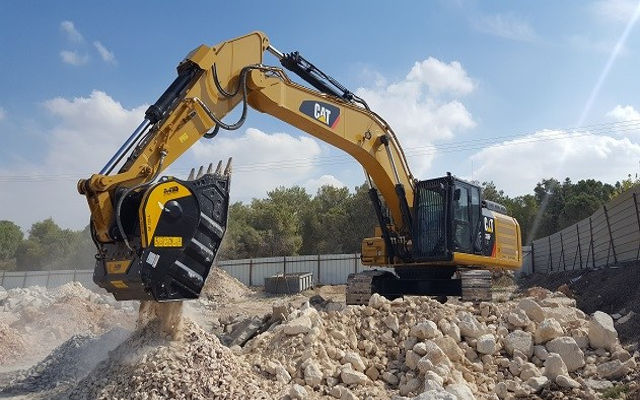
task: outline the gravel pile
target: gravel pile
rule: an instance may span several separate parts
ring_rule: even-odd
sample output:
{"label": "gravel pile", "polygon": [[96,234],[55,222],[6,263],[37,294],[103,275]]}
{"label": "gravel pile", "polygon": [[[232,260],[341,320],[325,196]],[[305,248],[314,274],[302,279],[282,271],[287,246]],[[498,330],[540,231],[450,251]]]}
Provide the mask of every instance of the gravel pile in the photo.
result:
{"label": "gravel pile", "polygon": [[27,360],[39,359],[56,347],[75,335],[88,336],[99,335],[118,326],[130,330],[134,327],[137,306],[137,302],[116,302],[112,296],[98,294],[87,289],[77,282],[72,282],[53,289],[48,289],[36,286],[27,288],[20,288],[0,291],[0,356],[3,366],[23,363]]}
{"label": "gravel pile", "polygon": [[171,340],[166,336],[158,333],[162,330],[153,322],[136,332],[126,341],[112,351],[108,359],[100,364],[70,392],[61,397],[67,399],[244,399],[269,399],[277,397],[278,385],[253,374],[244,364],[239,362],[229,349],[221,345],[216,337],[204,331],[188,319],[183,325],[183,330],[179,340]]}
{"label": "gravel pile", "polygon": [[235,278],[219,267],[212,267],[202,290],[202,295],[211,300],[236,300],[246,296],[252,293],[251,289]]}
{"label": "gravel pile", "polygon": [[63,385],[75,384],[84,377],[101,361],[107,358],[108,353],[127,338],[130,332],[122,329],[115,329],[100,336],[74,336],[55,349],[43,360],[29,369],[14,373],[12,381],[0,392],[7,394],[19,394],[44,391]]}
{"label": "gravel pile", "polygon": [[405,298],[391,302],[377,295],[373,295],[368,306],[344,306],[331,302],[319,311],[308,305],[289,314],[283,324],[275,325],[247,343],[246,347],[233,349],[249,363],[276,382],[289,385],[291,398],[322,396],[344,399],[390,398],[422,400],[431,399],[467,400],[474,399],[512,399],[516,398],[591,399],[601,398],[601,392],[621,383],[629,382],[637,371],[637,353],[633,354],[619,342],[612,318],[601,311],[588,316],[575,307],[575,301],[561,294],[537,288],[527,297],[502,303],[454,303],[441,304],[429,298]]}

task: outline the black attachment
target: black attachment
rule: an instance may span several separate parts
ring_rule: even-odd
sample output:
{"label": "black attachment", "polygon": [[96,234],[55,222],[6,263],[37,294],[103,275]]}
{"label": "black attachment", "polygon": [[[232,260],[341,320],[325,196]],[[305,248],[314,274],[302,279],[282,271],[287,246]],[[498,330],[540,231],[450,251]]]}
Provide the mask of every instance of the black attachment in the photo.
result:
{"label": "black attachment", "polygon": [[392,246],[391,236],[388,228],[389,222],[388,218],[384,216],[380,199],[376,188],[370,188],[368,192],[374,208],[379,225],[381,229],[383,238],[387,251],[388,262],[392,263],[395,254],[393,244]]}

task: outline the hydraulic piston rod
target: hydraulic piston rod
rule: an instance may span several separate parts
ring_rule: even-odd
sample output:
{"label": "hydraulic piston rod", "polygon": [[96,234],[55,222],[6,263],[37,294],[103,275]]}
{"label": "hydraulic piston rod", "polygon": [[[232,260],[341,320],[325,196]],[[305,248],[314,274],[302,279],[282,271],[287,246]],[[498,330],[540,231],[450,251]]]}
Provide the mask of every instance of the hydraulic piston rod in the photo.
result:
{"label": "hydraulic piston rod", "polygon": [[135,130],[127,140],[118,150],[101,170],[99,174],[107,175],[112,172],[113,169],[131,149],[139,140],[144,134],[147,128],[150,126],[151,122],[145,118],[139,126]]}

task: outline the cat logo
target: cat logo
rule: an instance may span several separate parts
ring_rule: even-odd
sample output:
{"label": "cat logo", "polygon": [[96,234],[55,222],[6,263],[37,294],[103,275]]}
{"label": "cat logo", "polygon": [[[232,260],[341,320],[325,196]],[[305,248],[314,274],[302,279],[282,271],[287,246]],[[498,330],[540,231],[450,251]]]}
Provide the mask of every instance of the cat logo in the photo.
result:
{"label": "cat logo", "polygon": [[493,233],[494,229],[494,220],[493,218],[489,218],[485,216],[484,219],[484,224],[485,232],[489,233]]}
{"label": "cat logo", "polygon": [[170,186],[172,187],[164,188],[163,193],[165,196],[173,193],[178,192],[179,189],[178,186]]}
{"label": "cat logo", "polygon": [[299,110],[306,115],[334,129],[339,120],[340,114],[340,109],[337,107],[326,103],[306,100],[301,103]]}

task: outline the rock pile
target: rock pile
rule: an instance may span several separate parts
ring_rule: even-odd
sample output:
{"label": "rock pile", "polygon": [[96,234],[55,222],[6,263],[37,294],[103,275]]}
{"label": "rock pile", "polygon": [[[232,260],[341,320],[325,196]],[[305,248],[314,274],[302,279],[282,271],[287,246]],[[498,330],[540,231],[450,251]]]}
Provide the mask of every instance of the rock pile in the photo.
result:
{"label": "rock pile", "polygon": [[290,385],[290,398],[306,398],[310,396],[330,396],[341,399],[388,398],[395,394],[398,398],[467,400],[471,399],[556,398],[598,398],[598,391],[611,386],[637,369],[636,356],[620,344],[610,316],[600,311],[589,317],[575,307],[575,301],[561,294],[539,290],[528,297],[504,303],[448,303],[443,305],[429,298],[409,298],[390,301],[376,295],[372,296],[368,306],[342,306],[332,302],[319,311],[308,305],[291,313],[282,324],[274,325],[235,351],[258,370],[271,377],[272,381]]}
{"label": "rock pile", "polygon": [[2,393],[16,394],[36,392],[52,389],[58,386],[68,384],[74,384],[87,375],[98,363],[106,358],[109,352],[126,339],[131,332],[121,329],[115,329],[100,336],[74,336],[55,349],[43,360],[29,369],[14,373],[11,382],[2,389]]}
{"label": "rock pile", "polygon": [[237,300],[252,293],[251,289],[250,289],[238,280],[219,267],[215,267],[211,269],[204,286],[202,290],[202,295],[210,299],[221,301]]}
{"label": "rock pile", "polygon": [[250,399],[267,399],[278,398],[279,385],[275,382],[269,382],[256,376],[244,365],[237,360],[229,349],[221,345],[217,337],[206,332],[191,321],[185,321],[181,337],[177,342],[157,333],[161,330],[152,323],[136,332],[126,341],[111,352],[109,358],[100,364],[71,391],[62,397],[66,399]]}
{"label": "rock pile", "polygon": [[134,328],[136,302],[117,302],[110,296],[98,294],[83,287],[80,283],[72,282],[53,289],[48,289],[41,287],[18,288],[0,292],[0,359],[4,366],[43,356],[74,335],[88,336],[99,335],[115,327]]}

